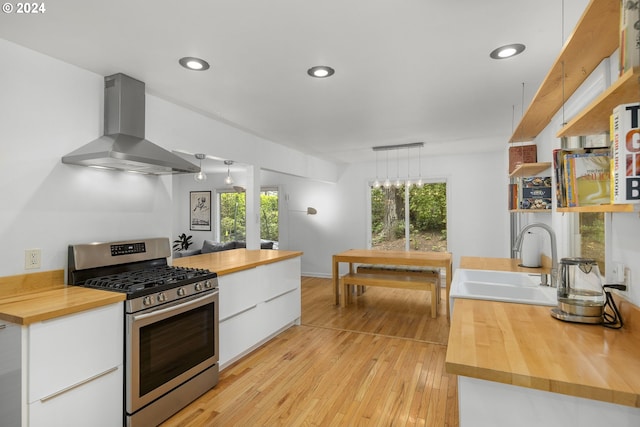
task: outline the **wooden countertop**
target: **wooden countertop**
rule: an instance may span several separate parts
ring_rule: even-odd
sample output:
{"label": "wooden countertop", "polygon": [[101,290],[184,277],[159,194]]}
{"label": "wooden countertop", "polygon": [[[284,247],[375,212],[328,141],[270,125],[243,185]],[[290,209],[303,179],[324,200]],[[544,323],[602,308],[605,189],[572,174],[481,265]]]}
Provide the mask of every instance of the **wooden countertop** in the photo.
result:
{"label": "wooden countertop", "polygon": [[64,270],[58,270],[52,271],[4,277],[0,277],[0,320],[11,322],[16,324],[25,325],[87,310],[123,301],[127,297],[119,293],[64,285]]}
{"label": "wooden countertop", "polygon": [[[588,325],[563,322],[550,317],[550,307],[466,299],[457,299],[451,325],[446,360],[446,372],[476,378],[640,408],[640,333],[636,307],[625,301],[618,304],[626,324],[621,330],[610,329],[597,325]],[[460,268],[469,268],[479,262],[491,269],[508,264],[504,259],[468,259],[462,257]]]}
{"label": "wooden countertop", "polygon": [[215,272],[220,276],[275,262],[302,256],[303,252],[265,249],[260,250],[238,249],[215,252],[174,259],[172,264],[176,266],[208,269]]}
{"label": "wooden countertop", "polygon": [[[122,301],[127,297],[121,293],[64,285],[64,270],[48,271],[14,276],[0,277],[0,320],[25,325],[87,310]],[[220,275],[228,274],[261,265],[301,256],[303,252],[274,250],[255,250],[238,249],[177,259],[172,263],[177,266],[204,268],[215,271]]]}
{"label": "wooden countertop", "polygon": [[520,266],[521,262],[519,259],[503,258],[466,257],[461,257],[460,267],[458,268],[469,269],[503,271],[522,272],[536,274],[549,273],[551,261],[548,257],[542,256],[542,267],[538,268],[524,267]]}

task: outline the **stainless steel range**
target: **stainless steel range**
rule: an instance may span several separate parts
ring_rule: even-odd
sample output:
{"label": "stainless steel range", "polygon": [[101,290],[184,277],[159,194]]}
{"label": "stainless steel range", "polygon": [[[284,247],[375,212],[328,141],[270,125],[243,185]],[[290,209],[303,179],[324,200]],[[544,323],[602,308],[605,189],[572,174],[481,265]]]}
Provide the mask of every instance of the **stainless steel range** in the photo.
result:
{"label": "stainless steel range", "polygon": [[171,255],[169,238],[154,238],[129,241],[69,245],[67,284],[126,293],[124,330],[125,342],[125,408],[124,421],[127,426],[156,426],[217,384],[219,355],[218,292],[217,274],[208,270],[168,266],[167,258]]}

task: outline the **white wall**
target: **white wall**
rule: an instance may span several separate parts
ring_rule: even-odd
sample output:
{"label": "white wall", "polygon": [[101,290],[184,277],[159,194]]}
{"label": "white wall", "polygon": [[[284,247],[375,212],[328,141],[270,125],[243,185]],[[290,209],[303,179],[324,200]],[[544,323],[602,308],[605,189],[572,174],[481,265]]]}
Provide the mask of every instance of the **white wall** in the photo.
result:
{"label": "white wall", "polygon": [[[281,242],[281,249],[303,250],[302,269],[304,274],[323,277],[331,277],[331,255],[352,248],[367,248],[367,201],[368,183],[374,179],[376,174],[375,162],[349,165],[336,184],[311,181],[285,175],[263,172],[263,183],[272,184],[276,182],[283,184],[289,210],[305,210],[308,205],[318,210],[317,215],[309,216],[299,212],[290,212],[288,226],[288,241]],[[448,183],[448,248],[454,255],[454,266],[458,265],[461,256],[509,257],[509,217],[506,209],[507,191],[504,152],[472,153],[448,156],[431,156],[424,150],[422,165],[424,178],[445,179]]]}
{"label": "white wall", "polygon": [[[103,77],[85,71],[7,42],[0,39],[0,137],[0,260],[0,276],[65,268],[67,261],[67,244],[151,236],[168,235],[172,223],[171,210],[172,200],[170,179],[102,171],[61,164],[61,157],[102,134],[102,107]],[[24,249],[37,248],[42,249],[42,266],[40,270],[24,270]]]}
{"label": "white wall", "polygon": [[[98,75],[0,39],[0,142],[0,238],[2,242],[0,272],[2,276],[66,268],[68,244],[162,236],[177,238],[174,230],[189,231],[172,216],[182,208],[173,201],[173,176],[154,177],[98,170],[61,164],[61,157],[103,134],[103,106],[104,76]],[[319,179],[335,180],[338,172],[336,165],[272,143],[162,99],[146,94],[146,138],[167,149],[209,153],[214,152],[222,157],[260,163],[268,167]],[[42,267],[38,270],[24,270],[24,249],[40,248],[42,252]]]}

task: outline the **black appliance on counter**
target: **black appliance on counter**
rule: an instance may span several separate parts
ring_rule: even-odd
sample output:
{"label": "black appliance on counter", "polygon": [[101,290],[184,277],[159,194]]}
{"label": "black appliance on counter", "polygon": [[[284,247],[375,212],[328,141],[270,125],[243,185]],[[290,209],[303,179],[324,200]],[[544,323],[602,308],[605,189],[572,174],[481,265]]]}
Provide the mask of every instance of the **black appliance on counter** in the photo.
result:
{"label": "black appliance on counter", "polygon": [[177,412],[218,383],[219,340],[218,285],[217,274],[208,270],[169,266],[167,260],[171,254],[169,238],[152,238],[139,240],[69,245],[67,284],[110,291],[126,293],[124,328],[125,368],[124,425],[133,427],[157,425]]}

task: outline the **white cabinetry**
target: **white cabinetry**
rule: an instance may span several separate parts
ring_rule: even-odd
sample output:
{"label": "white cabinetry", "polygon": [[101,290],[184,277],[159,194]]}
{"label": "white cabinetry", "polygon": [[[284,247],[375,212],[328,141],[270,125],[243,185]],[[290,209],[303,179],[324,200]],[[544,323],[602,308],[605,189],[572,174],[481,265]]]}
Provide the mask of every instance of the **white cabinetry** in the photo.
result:
{"label": "white cabinetry", "polygon": [[[120,426],[123,422],[123,303],[110,305],[25,326],[9,324],[0,331],[0,409],[0,424],[8,426],[53,427]],[[12,406],[11,412],[5,408],[5,403]]]}
{"label": "white cabinetry", "polygon": [[19,426],[21,421],[21,326],[5,322],[0,320],[0,424],[8,426]]}
{"label": "white cabinetry", "polygon": [[299,324],[301,311],[300,276],[300,257],[264,265],[219,277],[220,301],[220,365],[222,369],[262,344],[284,329],[294,324]]}
{"label": "white cabinetry", "polygon": [[27,368],[28,374],[27,401],[29,409],[29,426],[108,426],[121,425],[123,414],[123,373],[122,369],[123,353],[123,303],[119,303],[30,325],[28,329],[28,347]]}

